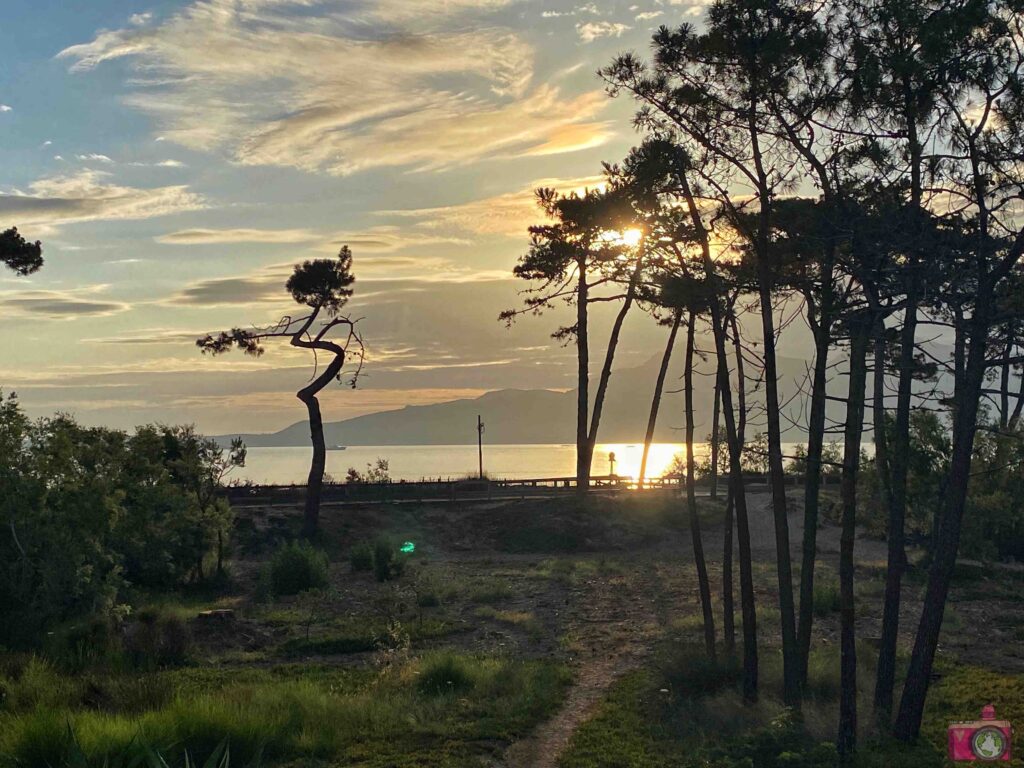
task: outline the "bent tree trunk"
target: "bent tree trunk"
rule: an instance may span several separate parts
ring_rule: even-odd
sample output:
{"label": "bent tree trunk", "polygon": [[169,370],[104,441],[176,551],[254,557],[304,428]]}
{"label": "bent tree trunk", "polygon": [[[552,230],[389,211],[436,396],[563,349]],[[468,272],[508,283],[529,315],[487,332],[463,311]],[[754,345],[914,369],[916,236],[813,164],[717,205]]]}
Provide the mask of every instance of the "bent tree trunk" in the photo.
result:
{"label": "bent tree trunk", "polygon": [[332,344],[321,342],[317,349],[325,349],[334,353],[334,357],[323,373],[307,386],[298,392],[297,396],[307,407],[313,453],[307,484],[302,533],[307,539],[317,533],[326,459],[326,451],[321,410],[317,394],[338,376],[344,364],[344,350]]}
{"label": "bent tree trunk", "polygon": [[643,449],[638,478],[638,487],[642,489],[645,478],[650,447],[653,439],[665,382],[675,342],[682,317],[682,311],[677,309],[674,314],[667,344],[662,359],[652,400]]}
{"label": "bent tree trunk", "polygon": [[585,263],[581,260],[578,265],[579,274],[577,293],[577,324],[576,329],[578,372],[577,393],[576,476],[578,494],[584,495],[588,492],[591,461],[588,455],[589,365],[588,313],[589,290]]}
{"label": "bent tree trunk", "polygon": [[[815,356],[808,428],[808,440],[804,497],[804,521],[800,583],[799,617],[797,638],[799,657],[799,675],[801,688],[806,688],[813,616],[813,591],[822,468],[821,464],[826,416],[828,355],[831,331],[831,320],[828,316],[827,305],[823,299],[820,317],[814,326],[815,334]],[[823,285],[831,285],[832,277],[830,268],[827,272],[827,284],[823,278]]]}
{"label": "bent tree trunk", "polygon": [[706,652],[712,661],[716,660],[714,617],[707,568],[703,548],[700,524],[695,495],[695,465],[693,445],[694,434],[693,411],[693,362],[695,338],[695,314],[690,310],[687,327],[687,343],[684,366],[685,435],[686,443],[686,490],[688,514],[702,609]]}
{"label": "bent tree trunk", "polygon": [[866,376],[866,354],[870,331],[870,323],[853,323],[851,343],[849,384],[844,441],[844,456],[841,486],[842,508],[839,569],[840,585],[840,646],[841,650],[840,689],[840,710],[837,747],[840,756],[846,760],[856,748],[857,719],[855,610],[854,595],[854,551],[857,496],[857,481],[864,416],[864,403]]}

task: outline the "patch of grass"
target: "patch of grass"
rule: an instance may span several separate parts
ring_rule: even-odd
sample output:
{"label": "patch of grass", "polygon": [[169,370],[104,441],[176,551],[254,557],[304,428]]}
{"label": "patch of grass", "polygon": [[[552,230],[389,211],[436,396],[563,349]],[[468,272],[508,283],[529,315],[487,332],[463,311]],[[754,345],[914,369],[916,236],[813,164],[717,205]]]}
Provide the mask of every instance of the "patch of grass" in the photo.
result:
{"label": "patch of grass", "polygon": [[475,612],[476,616],[493,620],[522,629],[534,640],[538,639],[544,634],[543,626],[531,612],[507,610],[497,610],[488,606],[478,608]]}
{"label": "patch of grass", "polygon": [[834,580],[825,578],[820,578],[815,580],[813,587],[813,614],[818,617],[824,617],[836,613],[840,610],[840,591],[838,582]]}
{"label": "patch of grass", "polygon": [[367,572],[373,570],[374,556],[374,551],[372,545],[368,542],[357,542],[352,548],[349,555],[350,564],[352,572]]}
{"label": "patch of grass", "polygon": [[476,581],[470,589],[467,596],[470,601],[479,604],[493,604],[511,598],[514,594],[509,582],[496,578],[486,578]]}
{"label": "patch of grass", "polygon": [[[181,763],[185,750],[201,765],[227,738],[233,763],[244,765],[262,752],[270,762],[356,764],[368,766],[462,766],[474,764],[482,743],[507,741],[523,734],[558,708],[569,681],[568,671],[553,663],[446,655],[414,661],[385,675],[284,666],[279,670],[183,670],[167,674],[177,690],[171,699],[134,714],[93,710],[55,702],[20,713],[0,715],[0,753],[8,760],[31,766],[64,765],[73,747],[68,735],[69,722],[87,764],[102,764],[105,755],[119,755],[140,736],[174,764]],[[423,680],[453,680],[458,677],[459,696],[436,695]]]}
{"label": "patch of grass", "polygon": [[469,665],[464,659],[453,654],[444,654],[435,657],[426,662],[419,671],[419,676],[417,682],[417,689],[423,694],[436,696],[443,695],[461,694],[471,689],[475,682],[469,670]]}
{"label": "patch of grass", "polygon": [[[387,633],[387,627],[384,621],[346,620],[342,622],[335,622],[327,632],[309,639],[303,637],[291,638],[278,647],[281,654],[292,657],[310,655],[342,655],[376,650]],[[408,633],[410,641],[414,643],[447,636],[461,629],[458,625],[440,618],[424,618],[401,624],[403,630]]]}

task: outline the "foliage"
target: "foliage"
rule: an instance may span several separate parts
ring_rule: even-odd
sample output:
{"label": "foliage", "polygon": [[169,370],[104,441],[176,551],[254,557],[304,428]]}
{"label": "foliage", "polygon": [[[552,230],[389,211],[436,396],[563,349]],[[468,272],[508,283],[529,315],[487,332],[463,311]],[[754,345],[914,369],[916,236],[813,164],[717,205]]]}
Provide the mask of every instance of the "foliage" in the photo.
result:
{"label": "foliage", "polygon": [[[972,472],[963,524],[960,552],[963,556],[990,560],[1024,557],[1024,428],[1009,429],[983,426],[976,437],[972,462]],[[942,499],[951,448],[950,435],[946,424],[934,412],[917,410],[911,416],[911,440],[908,461],[908,504],[907,527],[909,534],[921,537],[931,536],[935,511]],[[877,471],[873,460],[867,460],[861,477],[860,520],[873,535],[885,536],[887,511],[877,492]],[[891,433],[894,424],[889,418],[885,428]]]}
{"label": "foliage", "polygon": [[362,541],[354,544],[350,552],[350,562],[352,571],[356,572],[369,571],[373,570],[374,556],[374,548],[370,541]]}
{"label": "foliage", "polygon": [[141,426],[132,436],[119,430],[83,427],[64,414],[30,423],[14,396],[0,401],[0,484],[5,489],[0,508],[0,642],[17,645],[30,642],[54,625],[87,616],[112,617],[129,584],[168,587],[203,578],[203,560],[225,546],[232,517],[230,507],[218,496],[225,473],[244,461],[244,448],[239,444],[225,456],[213,441],[198,436],[191,427]]}
{"label": "foliage", "polygon": [[404,573],[407,560],[407,556],[399,550],[395,542],[385,537],[376,539],[373,545],[373,568],[376,579],[380,582],[388,581],[398,578]]}
{"label": "foliage", "polygon": [[351,484],[387,484],[391,482],[391,478],[389,472],[389,462],[387,459],[378,457],[375,462],[367,464],[367,468],[365,473],[360,473],[355,467],[350,467],[347,472],[346,481]]}
{"label": "foliage", "polygon": [[17,274],[24,276],[38,271],[43,265],[42,249],[40,241],[29,242],[18,232],[17,228],[10,228],[0,233],[0,263],[6,266]]}
{"label": "foliage", "polygon": [[293,541],[285,544],[273,555],[270,565],[270,576],[272,592],[276,595],[295,595],[305,591],[325,587],[328,583],[328,562],[326,554],[306,542]]}
{"label": "foliage", "polygon": [[813,594],[813,612],[815,616],[824,617],[838,612],[840,608],[840,592],[838,582],[834,579],[817,578],[814,583]]}

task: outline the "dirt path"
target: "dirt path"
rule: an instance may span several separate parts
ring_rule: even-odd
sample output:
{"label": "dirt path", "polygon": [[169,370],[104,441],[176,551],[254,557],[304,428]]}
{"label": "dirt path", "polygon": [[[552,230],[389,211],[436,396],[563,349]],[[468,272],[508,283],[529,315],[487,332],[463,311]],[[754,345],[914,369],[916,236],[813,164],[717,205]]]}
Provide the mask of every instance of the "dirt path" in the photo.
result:
{"label": "dirt path", "polygon": [[689,540],[681,536],[666,553],[628,560],[615,573],[595,576],[573,586],[570,590],[565,627],[567,641],[574,650],[575,681],[561,710],[527,738],[515,743],[507,750],[503,765],[507,768],[554,768],[577,728],[587,720],[606,693],[610,685],[622,675],[639,667],[649,656],[657,640],[663,636],[667,622],[688,602],[697,603],[695,580],[682,576],[678,567],[679,546],[689,547]]}

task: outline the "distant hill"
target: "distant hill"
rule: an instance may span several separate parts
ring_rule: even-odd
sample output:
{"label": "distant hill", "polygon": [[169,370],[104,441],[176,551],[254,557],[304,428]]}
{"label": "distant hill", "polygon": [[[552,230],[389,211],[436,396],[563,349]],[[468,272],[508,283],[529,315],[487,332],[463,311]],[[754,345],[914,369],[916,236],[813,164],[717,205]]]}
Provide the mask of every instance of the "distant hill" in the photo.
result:
{"label": "distant hill", "polygon": [[[487,393],[478,397],[375,413],[324,424],[327,445],[437,445],[474,443],[477,414],[486,424],[486,441],[491,444],[575,443],[576,391],[503,389]],[[655,357],[641,366],[614,372],[610,383],[599,435],[601,442],[634,443],[643,441],[655,379],[660,361]],[[682,440],[683,402],[679,369],[674,368],[666,384],[655,439],[662,443]],[[308,446],[309,440],[308,424],[304,419],[276,433],[241,435],[249,447]],[[695,377],[695,430],[700,439],[710,432],[713,403],[713,377],[701,374]],[[780,390],[783,398],[789,399],[798,389],[796,382],[803,376],[805,361],[780,357]],[[786,437],[791,440],[802,439],[802,430],[792,429]],[[750,435],[760,430],[758,417],[753,416]],[[787,408],[796,419],[800,409],[792,404]],[[225,442],[235,435],[218,438]],[[596,374],[591,386],[596,389]],[[760,399],[753,393],[751,402]]]}

